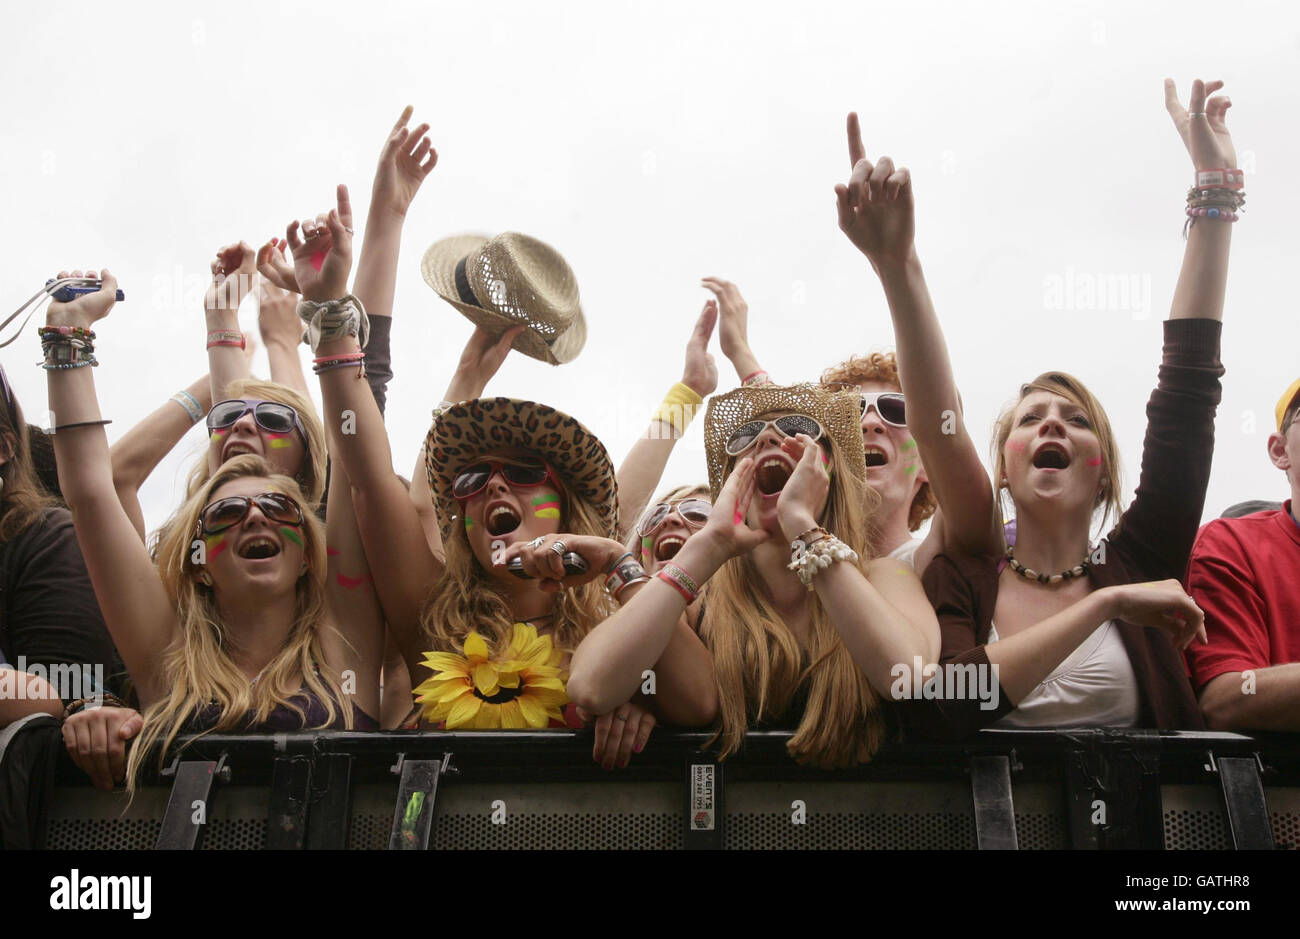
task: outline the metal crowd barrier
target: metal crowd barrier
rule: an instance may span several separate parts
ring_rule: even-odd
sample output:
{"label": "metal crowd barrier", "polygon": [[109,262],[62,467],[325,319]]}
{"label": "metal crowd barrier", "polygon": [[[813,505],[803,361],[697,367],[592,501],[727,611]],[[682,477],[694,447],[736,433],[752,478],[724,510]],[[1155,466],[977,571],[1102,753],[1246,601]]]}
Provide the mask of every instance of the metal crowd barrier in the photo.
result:
{"label": "metal crowd barrier", "polygon": [[909,742],[885,748],[870,765],[832,772],[798,766],[786,755],[787,732],[751,732],[742,753],[720,764],[701,748],[707,735],[656,730],[648,746],[626,770],[604,771],[591,760],[591,731],[394,733],[310,732],[266,736],[210,734],[186,747],[127,804],[123,794],[96,791],[70,762],[60,767],[46,822],[45,847],[52,849],[454,849],[587,848],[650,849],[714,848],[737,849],[1265,849],[1300,846],[1300,737],[1252,737],[1223,733],[1104,731],[987,731],[960,743]]}

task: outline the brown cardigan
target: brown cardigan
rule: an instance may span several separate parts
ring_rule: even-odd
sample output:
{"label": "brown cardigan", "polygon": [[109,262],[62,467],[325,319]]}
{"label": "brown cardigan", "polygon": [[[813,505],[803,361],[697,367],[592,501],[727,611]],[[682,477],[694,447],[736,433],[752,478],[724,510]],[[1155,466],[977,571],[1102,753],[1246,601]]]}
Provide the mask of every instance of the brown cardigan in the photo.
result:
{"label": "brown cardigan", "polygon": [[[1212,461],[1215,411],[1221,397],[1219,348],[1221,323],[1207,319],[1179,319],[1164,322],[1164,348],[1157,387],[1150,397],[1140,479],[1133,502],[1105,541],[1105,563],[1092,566],[1088,574],[1094,589],[1130,583],[1183,578],[1201,518]],[[940,555],[927,567],[922,580],[940,623],[942,642],[940,663],[990,665],[985,650],[999,588],[999,559]],[[1117,627],[1138,679],[1139,727],[1165,729],[1205,729],[1203,717],[1186,674],[1181,654],[1164,632],[1119,621]],[[982,711],[978,700],[919,700],[906,703],[903,709],[910,727],[921,734],[960,739],[996,721],[1015,708],[1001,688],[998,708]]]}

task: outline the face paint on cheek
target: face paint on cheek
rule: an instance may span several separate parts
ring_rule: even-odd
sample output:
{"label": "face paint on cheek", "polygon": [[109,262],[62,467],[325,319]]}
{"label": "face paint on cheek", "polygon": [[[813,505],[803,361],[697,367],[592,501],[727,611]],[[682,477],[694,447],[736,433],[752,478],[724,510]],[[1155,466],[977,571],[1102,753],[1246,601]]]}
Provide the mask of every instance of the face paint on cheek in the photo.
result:
{"label": "face paint on cheek", "polygon": [[217,429],[213,430],[210,436],[210,442],[216,443],[222,440],[229,432],[231,428],[225,428],[223,429]]}
{"label": "face paint on cheek", "polygon": [[299,547],[303,547],[303,540],[298,530],[290,526],[281,526],[279,529],[280,533],[287,539],[291,541]]}
{"label": "face paint on cheek", "polygon": [[536,518],[560,519],[560,504],[557,495],[543,495],[532,498],[532,506]]}
{"label": "face paint on cheek", "polygon": [[904,468],[904,472],[906,475],[910,475],[914,474],[917,470],[917,465],[914,461]]}
{"label": "face paint on cheek", "polygon": [[291,447],[292,443],[291,438],[293,431],[286,433],[266,433],[269,448],[274,449],[281,449]]}
{"label": "face paint on cheek", "polygon": [[210,562],[228,547],[225,534],[209,535],[205,536],[206,561]]}
{"label": "face paint on cheek", "polygon": [[641,540],[641,548],[643,565],[651,560],[653,556],[653,537],[643,537]]}
{"label": "face paint on cheek", "polygon": [[1096,467],[1101,466],[1103,461],[1099,455],[1098,457],[1088,458],[1086,462],[1088,466]]}
{"label": "face paint on cheek", "polygon": [[474,524],[472,519],[467,516],[464,519],[464,527],[467,532],[473,528]]}

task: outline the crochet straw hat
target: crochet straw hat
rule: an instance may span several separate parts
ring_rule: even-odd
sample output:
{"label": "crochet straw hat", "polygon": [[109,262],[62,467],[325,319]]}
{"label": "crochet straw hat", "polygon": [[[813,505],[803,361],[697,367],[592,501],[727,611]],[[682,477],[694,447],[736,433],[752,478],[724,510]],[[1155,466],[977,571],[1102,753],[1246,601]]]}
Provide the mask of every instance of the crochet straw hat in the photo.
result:
{"label": "crochet straw hat", "polygon": [[865,485],[866,477],[865,454],[861,429],[861,397],[857,390],[833,390],[817,384],[800,384],[789,386],[765,385],[743,386],[709,399],[705,420],[705,445],[712,499],[716,501],[724,483],[731,458],[724,452],[727,439],[735,429],[750,421],[773,414],[788,413],[806,414],[819,422],[837,450],[843,454],[852,474]]}
{"label": "crochet straw hat", "polygon": [[613,464],[599,439],[575,419],[545,404],[500,397],[467,400],[443,411],[430,428],[425,443],[427,480],[435,498],[444,542],[451,536],[452,524],[461,509],[451,490],[457,473],[486,454],[494,451],[517,448],[532,451],[545,459],[574,493],[592,502],[611,539],[617,536],[617,489]]}
{"label": "crochet straw hat", "polygon": [[586,342],[586,322],[579,304],[578,284],[571,268],[556,250],[534,238],[511,231],[496,236],[460,235],[438,241],[426,250],[420,265],[424,279],[436,293],[475,323],[499,334],[520,324],[529,326],[513,343],[513,348],[526,355],[556,365],[575,359]]}

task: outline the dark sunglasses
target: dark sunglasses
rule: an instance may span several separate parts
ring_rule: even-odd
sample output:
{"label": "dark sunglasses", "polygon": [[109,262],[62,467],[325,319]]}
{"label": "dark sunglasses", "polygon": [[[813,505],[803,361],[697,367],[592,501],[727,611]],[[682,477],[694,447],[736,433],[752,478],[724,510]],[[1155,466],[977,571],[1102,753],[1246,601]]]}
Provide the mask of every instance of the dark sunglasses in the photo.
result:
{"label": "dark sunglasses", "polygon": [[860,418],[865,416],[869,408],[873,405],[884,422],[897,427],[906,427],[906,417],[905,398],[903,394],[895,392],[860,393]]}
{"label": "dark sunglasses", "polygon": [[272,433],[287,434],[297,429],[305,446],[307,438],[296,410],[285,404],[257,399],[229,399],[217,403],[208,411],[207,426],[210,432],[231,427],[246,414],[251,411],[258,426]]}
{"label": "dark sunglasses", "polygon": [[819,440],[824,432],[822,426],[813,418],[804,414],[790,414],[771,421],[757,420],[751,421],[736,428],[727,439],[725,450],[726,456],[735,457],[751,447],[767,427],[771,426],[784,436],[793,437],[799,434],[806,434],[815,441]]}
{"label": "dark sunglasses", "polygon": [[454,477],[452,487],[453,498],[463,501],[470,499],[484,490],[495,473],[500,472],[509,484],[520,487],[536,487],[556,478],[545,462],[522,458],[512,462],[497,460],[486,460],[469,465]]}
{"label": "dark sunglasses", "polygon": [[642,538],[652,537],[663,525],[674,511],[690,526],[697,527],[706,524],[712,510],[712,505],[709,501],[697,498],[688,498],[675,503],[660,503],[655,506],[644,516],[637,529],[638,536]]}
{"label": "dark sunglasses", "polygon": [[203,509],[196,526],[196,534],[216,535],[244,521],[254,504],[268,521],[299,527],[303,525],[304,519],[301,509],[295,501],[288,496],[277,492],[266,492],[251,497],[243,496],[228,497],[212,502]]}

